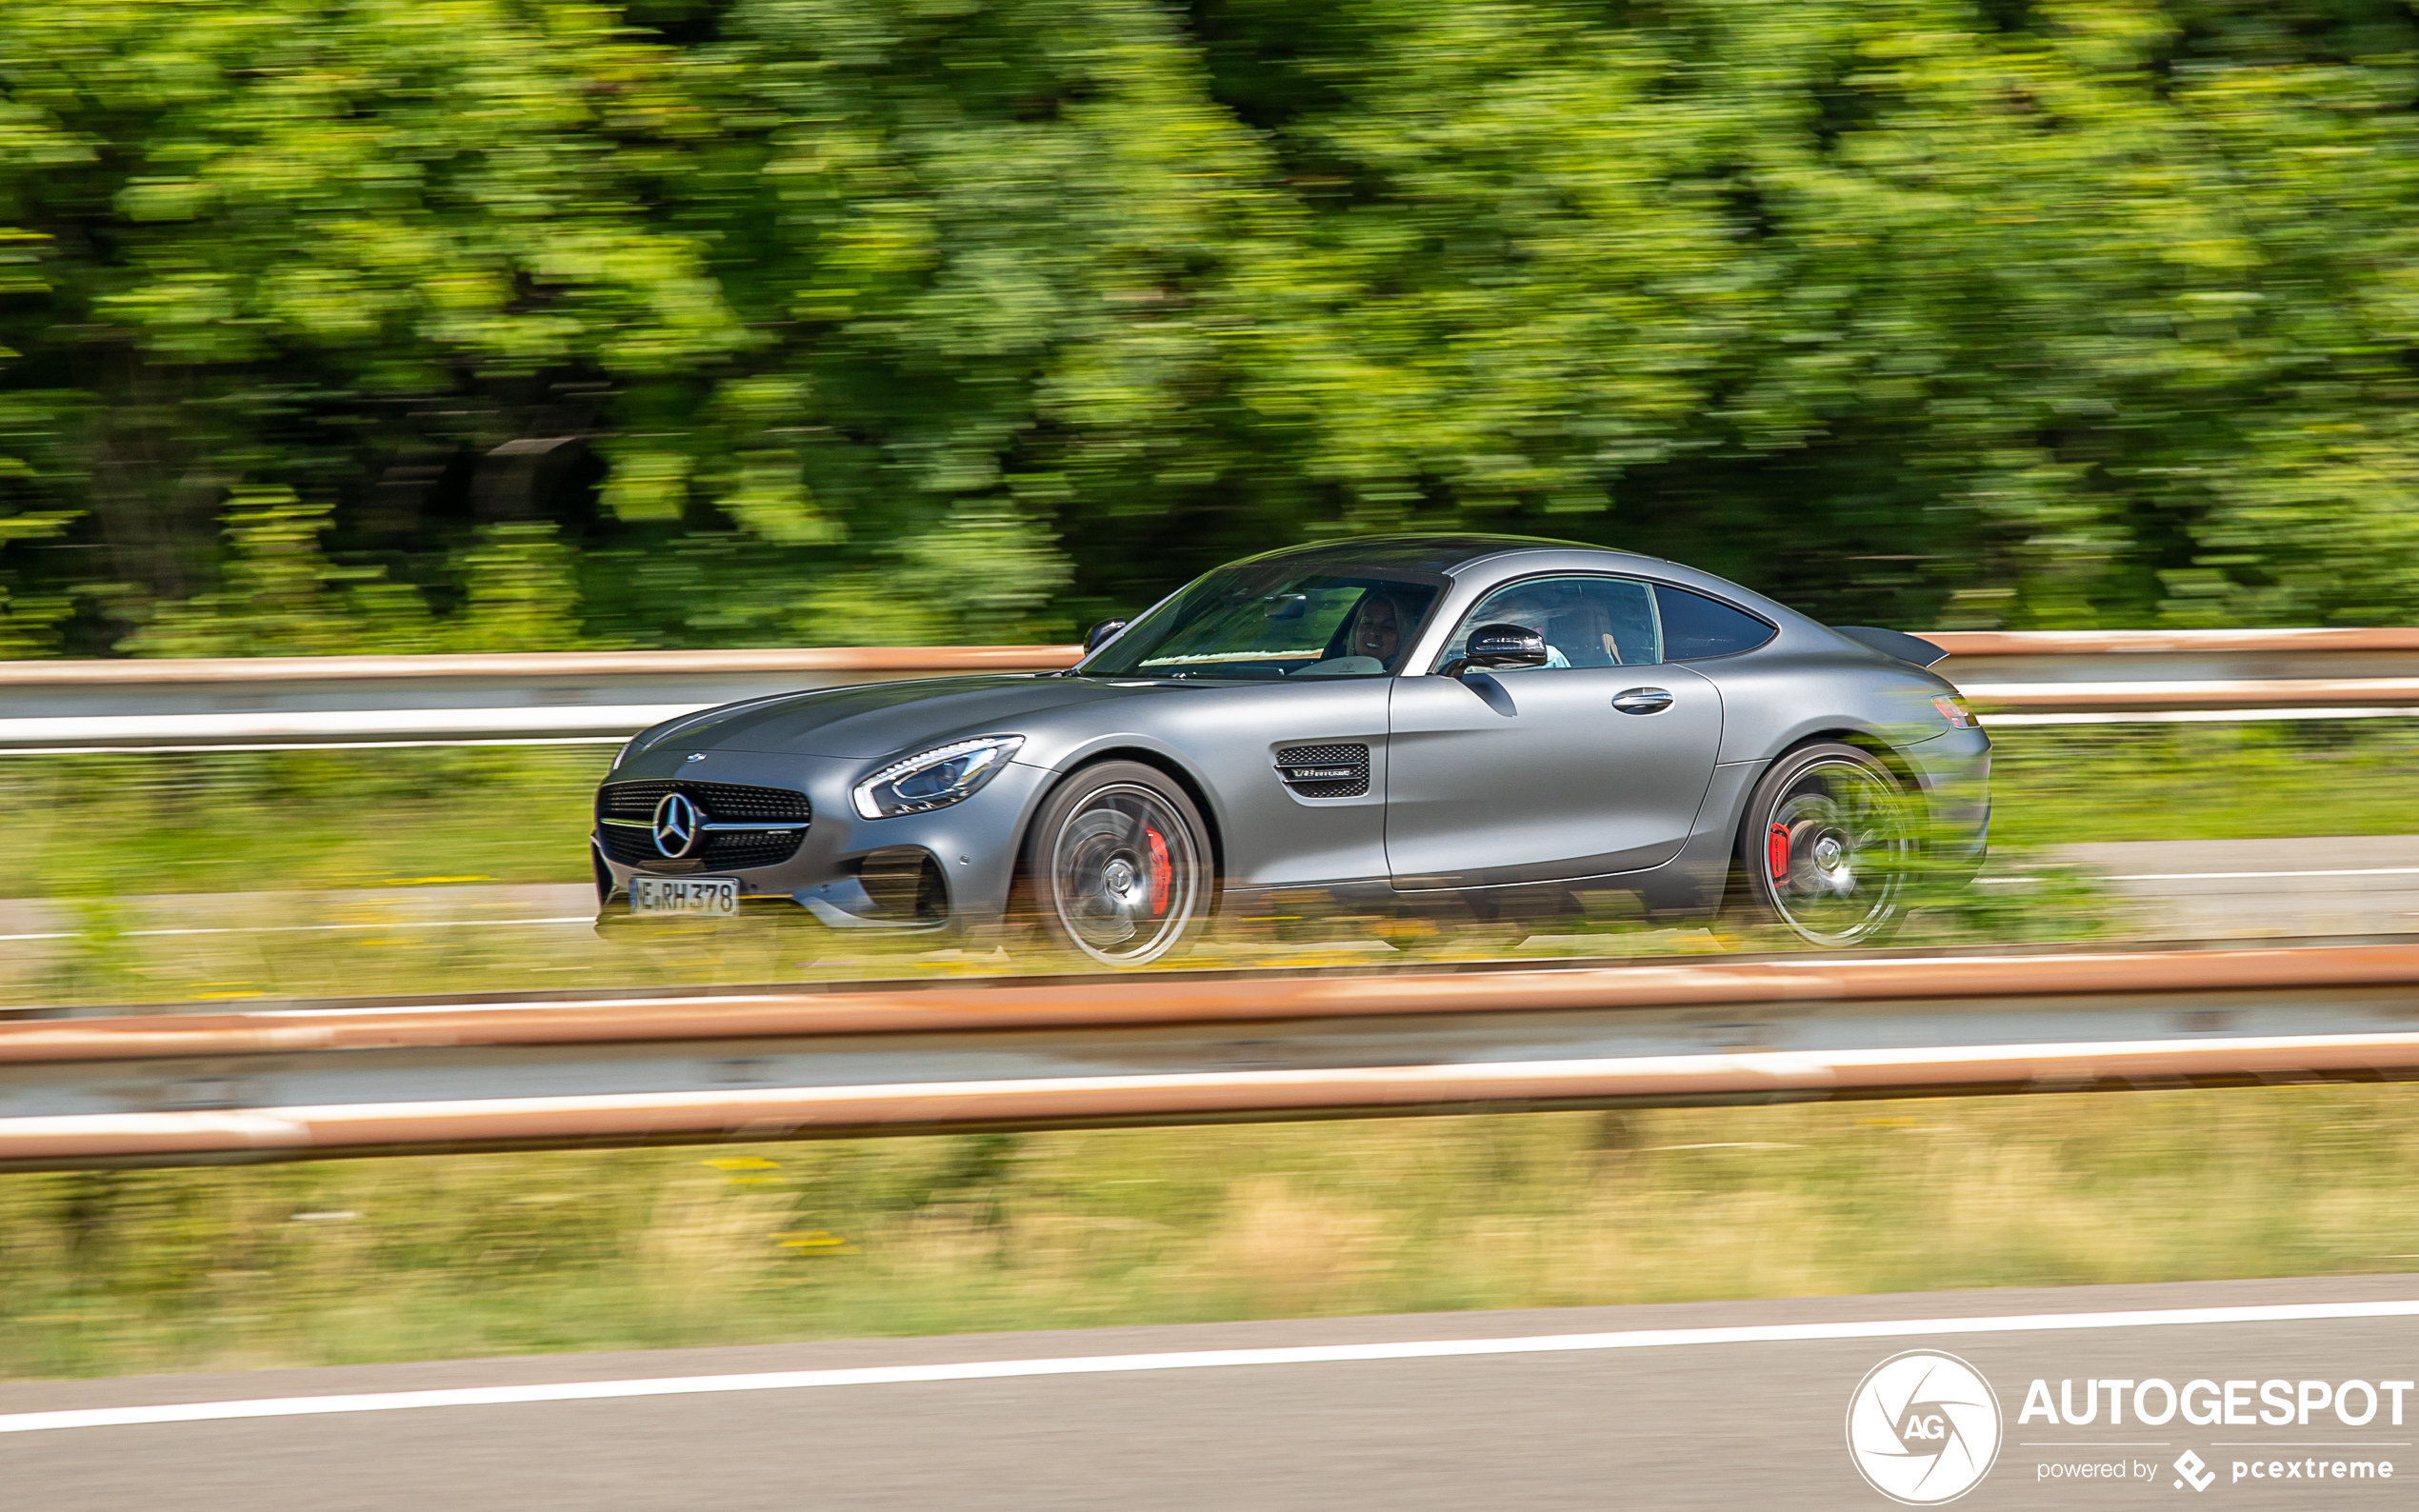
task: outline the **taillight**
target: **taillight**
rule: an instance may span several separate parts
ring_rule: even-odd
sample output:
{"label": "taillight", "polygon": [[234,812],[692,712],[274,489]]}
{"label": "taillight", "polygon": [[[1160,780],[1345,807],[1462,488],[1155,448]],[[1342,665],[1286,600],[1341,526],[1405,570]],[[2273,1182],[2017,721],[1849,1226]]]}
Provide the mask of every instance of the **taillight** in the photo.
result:
{"label": "taillight", "polygon": [[1950,694],[1935,695],[1931,700],[1933,706],[1950,726],[1961,729],[1979,726],[1979,720],[1970,710],[1961,696]]}

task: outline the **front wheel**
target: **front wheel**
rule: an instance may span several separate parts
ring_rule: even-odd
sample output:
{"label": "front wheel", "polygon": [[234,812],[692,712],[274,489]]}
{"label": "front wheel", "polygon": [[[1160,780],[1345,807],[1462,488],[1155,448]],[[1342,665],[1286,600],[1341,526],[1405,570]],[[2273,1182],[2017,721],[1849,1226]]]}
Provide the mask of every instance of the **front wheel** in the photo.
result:
{"label": "front wheel", "polygon": [[1110,762],[1077,772],[1045,801],[1026,846],[1025,880],[1034,915],[1051,939],[1108,965],[1130,966],[1149,964],[1190,943],[1209,915],[1212,879],[1206,831],[1189,796],[1165,774],[1140,763]]}
{"label": "front wheel", "polygon": [[1891,771],[1869,752],[1844,744],[1818,743],[1785,752],[1760,781],[1749,802],[1738,851],[1751,911],[1790,929],[1810,944],[1833,947],[1873,943],[1887,936],[1900,922],[1915,859],[1915,832],[1909,797]]}

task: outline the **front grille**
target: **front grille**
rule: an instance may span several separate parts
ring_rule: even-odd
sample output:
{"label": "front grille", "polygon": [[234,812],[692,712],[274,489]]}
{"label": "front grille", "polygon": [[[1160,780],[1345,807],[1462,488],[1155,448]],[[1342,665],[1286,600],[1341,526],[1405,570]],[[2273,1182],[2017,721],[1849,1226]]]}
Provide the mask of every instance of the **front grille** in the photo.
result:
{"label": "front grille", "polygon": [[1277,773],[1289,789],[1298,796],[1312,798],[1340,798],[1364,796],[1369,792],[1370,769],[1369,746],[1361,744],[1334,744],[1279,748],[1275,756]]}
{"label": "front grille", "polygon": [[708,829],[688,856],[675,860],[665,858],[654,844],[650,824],[661,799],[678,790],[696,804],[706,825],[808,825],[811,808],[805,794],[790,789],[722,783],[644,779],[600,786],[595,805],[597,829],[608,856],[624,865],[667,871],[751,869],[780,864],[794,855],[806,832],[804,827],[786,829]]}
{"label": "front grille", "polygon": [[771,865],[788,860],[796,852],[805,831],[710,832],[701,858],[707,869],[745,869]]}
{"label": "front grille", "polygon": [[598,789],[597,816],[650,821],[662,798],[676,790],[686,793],[714,822],[808,823],[811,816],[807,795],[789,789],[719,783],[661,780],[610,783]]}

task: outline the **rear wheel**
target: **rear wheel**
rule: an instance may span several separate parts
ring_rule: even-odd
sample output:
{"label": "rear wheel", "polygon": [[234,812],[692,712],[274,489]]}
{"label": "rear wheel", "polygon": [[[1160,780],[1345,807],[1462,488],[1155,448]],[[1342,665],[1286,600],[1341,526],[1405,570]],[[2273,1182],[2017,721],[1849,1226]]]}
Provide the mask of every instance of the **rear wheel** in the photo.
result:
{"label": "rear wheel", "polygon": [[1031,910],[1050,940],[1109,965],[1129,966],[1150,963],[1191,942],[1209,914],[1212,879],[1206,832],[1194,806],[1181,788],[1157,769],[1131,762],[1108,762],[1077,772],[1046,801],[1031,828],[1026,850],[1024,878]]}
{"label": "rear wheel", "polygon": [[1740,838],[1739,863],[1745,873],[1750,911],[1818,945],[1840,946],[1871,943],[1886,937],[1901,921],[1914,860],[1915,834],[1909,800],[1890,769],[1868,752],[1844,744],[1819,743],[1791,749],[1776,761],[1751,794]]}

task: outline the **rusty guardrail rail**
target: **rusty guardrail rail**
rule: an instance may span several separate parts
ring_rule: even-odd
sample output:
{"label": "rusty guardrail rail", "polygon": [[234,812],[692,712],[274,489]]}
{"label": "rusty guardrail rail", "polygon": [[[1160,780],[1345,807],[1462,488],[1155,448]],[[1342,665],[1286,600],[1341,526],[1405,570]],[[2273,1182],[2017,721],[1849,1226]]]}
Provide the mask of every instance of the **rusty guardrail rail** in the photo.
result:
{"label": "rusty guardrail rail", "polygon": [[1929,632],[1925,636],[1952,653],[1939,667],[1998,724],[2078,724],[2146,720],[2355,717],[2419,713],[2419,627],[2149,631]]}
{"label": "rusty guardrail rail", "polygon": [[1672,963],[1524,971],[1157,982],[1149,978],[874,991],[371,1007],[22,1021],[0,1025],[0,1170],[250,1162],[486,1149],[630,1145],[1025,1128],[2419,1078],[2419,942],[2389,945],[1892,959]]}
{"label": "rusty guardrail rail", "polygon": [[[986,671],[1049,670],[1072,664],[1078,647],[886,647],[0,663],[0,752],[541,743],[605,744],[697,707],[796,688]],[[1952,655],[1941,667],[1997,723],[2108,723],[2131,720],[2348,717],[2419,713],[2419,628],[2082,632],[1930,632]]]}

